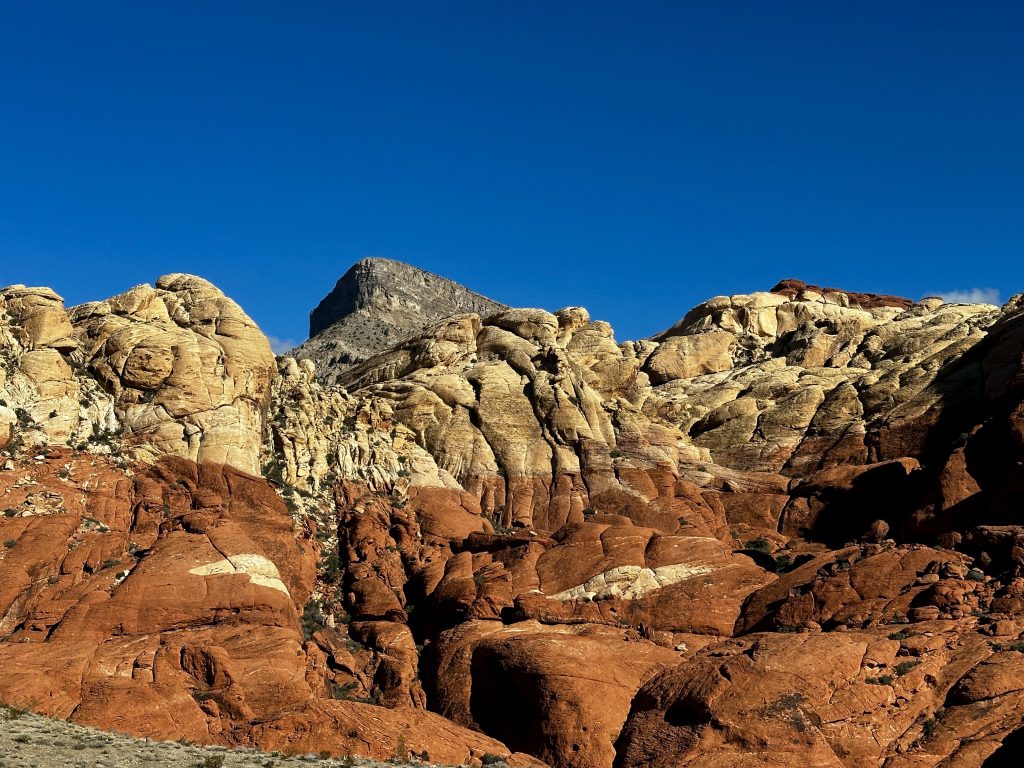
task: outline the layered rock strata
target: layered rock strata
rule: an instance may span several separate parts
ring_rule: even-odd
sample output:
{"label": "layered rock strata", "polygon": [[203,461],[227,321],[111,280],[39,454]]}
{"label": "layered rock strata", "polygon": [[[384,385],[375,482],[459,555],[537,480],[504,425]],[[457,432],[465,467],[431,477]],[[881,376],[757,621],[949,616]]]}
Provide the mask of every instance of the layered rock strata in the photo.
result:
{"label": "layered rock strata", "polygon": [[785,281],[769,292],[711,298],[651,340],[618,343],[610,327],[581,309],[485,309],[440,317],[359,363],[272,357],[261,334],[227,298],[200,279],[176,274],[109,300],[66,311],[52,291],[15,287],[2,291],[0,437],[7,455],[0,470],[0,664],[0,699],[117,730],[217,743],[388,756],[403,750],[450,762],[491,760],[578,767],[821,765],[851,767],[996,766],[1020,749],[1022,694],[1015,681],[1024,656],[1024,484],[1024,302],[1017,296],[1001,308],[850,293]]}

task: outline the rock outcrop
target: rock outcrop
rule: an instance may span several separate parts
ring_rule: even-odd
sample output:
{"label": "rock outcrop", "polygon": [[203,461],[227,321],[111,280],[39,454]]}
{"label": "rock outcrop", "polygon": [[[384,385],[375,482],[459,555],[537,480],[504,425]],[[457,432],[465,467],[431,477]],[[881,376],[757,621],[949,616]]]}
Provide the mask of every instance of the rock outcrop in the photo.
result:
{"label": "rock outcrop", "polygon": [[0,697],[49,714],[143,735],[270,748],[388,756],[407,751],[450,762],[496,760],[566,768],[693,766],[989,767],[1021,748],[1024,646],[1024,299],[998,307],[844,292],[786,280],[771,291],[712,298],[648,341],[617,342],[610,326],[576,306],[553,312],[460,304],[444,286],[429,322],[423,292],[385,286],[324,305],[317,323],[393,306],[394,334],[343,359],[314,345],[277,360],[242,311],[206,282],[179,274],[70,311],[48,290],[14,287],[0,292],[0,445],[0,539]]}
{"label": "rock outcrop", "polygon": [[310,530],[297,530],[281,499],[266,481],[217,464],[168,458],[129,474],[104,457],[76,454],[64,448],[0,471],[0,503],[10,505],[1,520],[0,663],[4,670],[0,699],[47,715],[142,736],[308,753],[363,754],[383,759],[403,752],[454,763],[489,754],[508,754],[501,744],[418,708],[399,712],[357,701],[323,679],[324,654],[304,638],[299,622],[315,586],[318,545]]}
{"label": "rock outcrop", "polygon": [[65,312],[61,298],[49,290],[13,286],[0,292],[4,371],[0,389],[6,396],[0,408],[0,440],[9,441],[14,431],[25,446],[55,444],[83,447],[89,442],[109,445],[116,435],[118,446],[134,458],[150,460],[166,454],[231,465],[252,473],[259,472],[259,454],[276,363],[267,339],[238,305],[204,279],[174,273],[160,278],[154,287],[141,285],[105,301],[87,303]]}
{"label": "rock outcrop", "polygon": [[400,262],[381,258],[367,258],[353,265],[339,280],[335,287],[310,314],[309,339],[290,353],[299,359],[312,359],[318,363],[317,374],[323,382],[333,382],[337,374],[346,368],[384,351],[428,325],[453,315],[469,312],[485,315],[504,309],[504,305],[480,295],[452,281]]}

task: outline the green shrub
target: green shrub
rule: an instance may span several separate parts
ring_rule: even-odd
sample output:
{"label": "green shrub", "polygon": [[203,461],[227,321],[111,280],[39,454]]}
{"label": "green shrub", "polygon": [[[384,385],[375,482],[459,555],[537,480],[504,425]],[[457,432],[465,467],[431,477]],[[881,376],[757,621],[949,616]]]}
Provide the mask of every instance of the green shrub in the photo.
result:
{"label": "green shrub", "polygon": [[882,675],[884,676],[866,678],[865,682],[874,685],[892,685],[895,679],[892,675]]}
{"label": "green shrub", "polygon": [[408,750],[404,736],[400,735],[397,741],[394,752],[391,758],[392,762],[406,762],[410,759],[409,750]]}
{"label": "green shrub", "polygon": [[746,549],[763,553],[768,555],[771,551],[771,546],[770,542],[763,538],[760,537],[746,542],[745,547]]}
{"label": "green shrub", "polygon": [[322,576],[325,581],[331,583],[337,582],[340,576],[340,560],[337,551],[332,551],[321,560]]}
{"label": "green shrub", "polygon": [[934,715],[926,720],[923,725],[924,736],[927,738],[932,736],[936,730],[940,721],[945,714],[945,710],[941,708],[934,713]]}
{"label": "green shrub", "polygon": [[12,549],[17,545],[17,541],[12,539],[4,540],[4,547],[8,549]]}
{"label": "green shrub", "polygon": [[609,454],[612,459],[616,459],[622,457],[622,451],[618,449],[612,449]]}
{"label": "green shrub", "polygon": [[356,682],[351,682],[340,685],[332,683],[329,687],[329,692],[332,699],[341,700],[348,700],[352,699],[352,695],[358,686]]}
{"label": "green shrub", "polygon": [[0,704],[0,719],[5,720],[17,720],[24,716],[25,711],[5,704]]}
{"label": "green shrub", "polygon": [[504,758],[498,755],[491,753],[486,753],[483,757],[481,762],[483,766],[498,765],[504,763]]}
{"label": "green shrub", "polygon": [[898,664],[895,669],[896,674],[899,676],[903,676],[907,674],[921,663],[917,660],[908,660]]}
{"label": "green shrub", "polygon": [[316,599],[311,599],[306,603],[301,620],[301,624],[304,636],[307,640],[311,639],[314,633],[324,628],[325,614],[324,616],[322,603]]}

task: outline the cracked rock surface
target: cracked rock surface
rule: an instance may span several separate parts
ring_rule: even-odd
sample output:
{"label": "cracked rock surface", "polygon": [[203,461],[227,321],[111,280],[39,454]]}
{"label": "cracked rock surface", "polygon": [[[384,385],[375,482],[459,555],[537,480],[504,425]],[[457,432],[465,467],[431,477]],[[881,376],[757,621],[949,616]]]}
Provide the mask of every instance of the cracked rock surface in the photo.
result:
{"label": "cracked rock surface", "polygon": [[[784,281],[769,291],[711,298],[650,339],[623,342],[585,310],[464,306],[439,288],[435,315],[408,313],[431,284],[406,285],[399,269],[382,272],[376,297],[396,311],[391,336],[344,361],[314,349],[274,359],[262,334],[232,301],[202,279],[175,274],[108,300],[66,310],[52,290],[16,286],[0,291],[0,666],[0,699],[55,717],[152,738],[385,759],[400,751],[447,763],[606,768],[811,765],[850,768],[994,768],[1021,754],[1024,722],[1024,309],[1020,296],[999,307],[854,293]],[[369,303],[338,295],[318,315],[333,328]]]}

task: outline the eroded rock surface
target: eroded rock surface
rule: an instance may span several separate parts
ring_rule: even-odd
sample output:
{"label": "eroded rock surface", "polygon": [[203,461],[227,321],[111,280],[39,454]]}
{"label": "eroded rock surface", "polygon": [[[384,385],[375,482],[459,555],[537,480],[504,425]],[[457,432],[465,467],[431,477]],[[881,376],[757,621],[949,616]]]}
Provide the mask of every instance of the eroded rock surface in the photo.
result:
{"label": "eroded rock surface", "polygon": [[18,437],[18,447],[59,444],[83,448],[116,445],[119,450],[148,461],[167,454],[230,465],[254,473],[259,471],[259,452],[276,364],[267,339],[240,307],[209,282],[190,275],[174,274],[161,277],[154,287],[141,285],[105,301],[87,303],[66,312],[61,299],[50,290],[13,286],[0,292],[0,353],[5,361],[0,386],[0,444]]}
{"label": "eroded rock surface", "polygon": [[[401,332],[342,360],[307,346],[301,359],[272,357],[262,335],[230,300],[199,278],[171,276],[106,301],[66,311],[52,291],[16,287],[2,291],[0,438],[7,455],[0,467],[0,661],[7,672],[0,693],[46,713],[126,731],[202,741],[389,756],[406,748],[446,762],[481,761],[489,754],[562,767],[693,766],[980,767],[1019,750],[1024,693],[1016,681],[1024,654],[1024,303],[1018,296],[1000,308],[844,292],[785,280],[771,291],[712,298],[648,341],[617,342],[610,326],[576,306],[557,311],[459,305],[457,291],[434,318],[413,310]],[[423,303],[383,284],[366,305],[403,312]]]}

